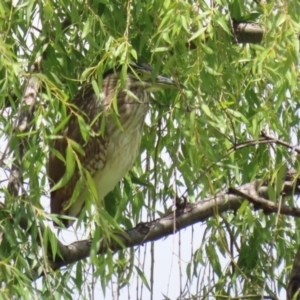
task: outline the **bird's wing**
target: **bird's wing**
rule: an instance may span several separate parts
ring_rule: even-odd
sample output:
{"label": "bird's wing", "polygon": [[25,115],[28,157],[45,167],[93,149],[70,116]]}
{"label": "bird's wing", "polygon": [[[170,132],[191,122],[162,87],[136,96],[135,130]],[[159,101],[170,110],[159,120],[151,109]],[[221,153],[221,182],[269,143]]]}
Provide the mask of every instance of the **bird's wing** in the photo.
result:
{"label": "bird's wing", "polygon": [[[104,135],[100,137],[101,111],[105,109],[100,105],[99,101],[96,97],[91,85],[87,85],[82,88],[72,101],[78,108],[78,112],[83,118],[87,124],[90,124],[97,115],[99,115],[99,117],[92,127],[97,137],[89,137],[87,143],[84,139],[81,133],[78,118],[76,114],[70,111],[71,116],[65,128],[60,132],[61,138],[55,139],[52,145],[50,145],[50,152],[48,170],[48,174],[50,181],[50,188],[54,187],[63,177],[66,171],[66,165],[54,152],[58,152],[65,158],[69,139],[74,141],[82,147],[84,151],[84,155],[76,153],[81,163],[82,168],[90,172],[91,176],[99,169],[104,168],[104,164],[107,153],[108,142]],[[65,208],[68,204],[71,198],[76,184],[80,177],[79,169],[76,162],[75,170],[70,180],[63,186],[51,192],[51,213],[56,214],[67,214],[68,212]]]}

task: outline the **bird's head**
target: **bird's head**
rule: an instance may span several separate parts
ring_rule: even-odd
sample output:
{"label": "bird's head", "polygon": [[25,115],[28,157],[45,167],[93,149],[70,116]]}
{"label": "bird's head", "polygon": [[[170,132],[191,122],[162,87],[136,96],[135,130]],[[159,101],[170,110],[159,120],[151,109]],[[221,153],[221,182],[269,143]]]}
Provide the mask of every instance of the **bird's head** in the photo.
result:
{"label": "bird's head", "polygon": [[131,85],[137,87],[141,87],[147,92],[154,92],[159,91],[163,89],[167,89],[174,88],[172,89],[185,88],[182,84],[176,82],[172,79],[160,75],[154,76],[153,73],[153,68],[145,63],[137,63],[135,64],[130,64],[128,67],[127,76],[129,76],[131,80]]}

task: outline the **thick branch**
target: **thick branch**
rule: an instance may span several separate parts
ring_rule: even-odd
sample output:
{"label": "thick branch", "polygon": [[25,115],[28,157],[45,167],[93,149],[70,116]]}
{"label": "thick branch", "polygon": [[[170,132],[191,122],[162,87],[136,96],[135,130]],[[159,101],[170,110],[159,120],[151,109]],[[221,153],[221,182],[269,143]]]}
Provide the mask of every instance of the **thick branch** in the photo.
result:
{"label": "thick branch", "polygon": [[[245,198],[253,202],[257,201],[253,197],[253,189],[257,187],[257,181],[240,186],[234,190],[242,194],[240,194],[229,191],[224,191],[195,203],[187,203],[184,207],[177,209],[175,214],[176,218],[176,231],[180,230],[197,223],[202,222],[225,211],[234,211],[238,209]],[[166,237],[174,232],[174,212],[148,223],[140,223],[134,228],[127,231],[128,238],[120,238],[127,248],[140,245]],[[64,266],[88,257],[90,254],[92,240],[88,239],[75,242],[69,245],[64,246],[60,243],[60,249],[63,259],[57,257],[54,261],[50,262],[52,269],[56,270]],[[259,200],[264,200],[264,204],[268,206],[268,213],[279,213],[293,216],[300,217],[300,209],[282,205],[280,206],[272,201],[267,200],[268,189],[266,185],[257,188],[257,193]],[[300,186],[295,187],[293,181],[285,181],[283,189],[284,195],[300,194]],[[109,250],[116,251],[123,248],[115,242],[108,245],[101,244],[98,253],[105,253]]]}
{"label": "thick branch", "polygon": [[241,22],[234,20],[232,26],[233,24],[233,29],[232,27],[234,37],[235,37],[236,42],[241,43],[252,43],[256,44],[257,43],[261,43],[264,33],[264,28],[257,24],[258,23],[253,23]]}

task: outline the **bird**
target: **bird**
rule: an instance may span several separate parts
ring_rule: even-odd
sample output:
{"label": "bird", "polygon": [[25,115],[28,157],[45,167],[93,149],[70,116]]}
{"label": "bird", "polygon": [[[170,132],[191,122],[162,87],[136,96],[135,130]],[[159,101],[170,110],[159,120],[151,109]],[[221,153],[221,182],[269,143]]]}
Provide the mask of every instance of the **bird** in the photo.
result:
{"label": "bird", "polygon": [[[97,193],[96,201],[102,201],[107,194],[111,191],[132,167],[139,154],[145,117],[149,107],[149,93],[168,88],[180,88],[184,86],[171,79],[160,75],[154,76],[152,67],[145,63],[128,64],[125,82],[121,85],[121,76],[122,66],[111,69],[103,74],[102,85],[99,89],[99,93],[95,92],[91,83],[85,84],[70,103],[71,109],[68,110],[69,118],[65,126],[59,133],[59,138],[54,139],[50,147],[48,166],[48,174],[50,186],[50,204],[51,214],[55,214],[66,228],[70,227],[79,216],[84,208],[87,200],[88,185],[84,183],[74,200],[73,192],[79,180],[83,170],[88,171],[94,183]],[[74,163],[72,175],[63,186],[59,186],[67,171],[66,158],[69,145],[81,145],[81,150],[76,152],[80,164]],[[86,126],[90,126],[90,133],[87,138],[82,132],[82,119]],[[53,221],[54,225],[58,226],[57,222]],[[66,218],[62,216],[68,216],[73,218]],[[77,117],[81,114],[81,118]]]}

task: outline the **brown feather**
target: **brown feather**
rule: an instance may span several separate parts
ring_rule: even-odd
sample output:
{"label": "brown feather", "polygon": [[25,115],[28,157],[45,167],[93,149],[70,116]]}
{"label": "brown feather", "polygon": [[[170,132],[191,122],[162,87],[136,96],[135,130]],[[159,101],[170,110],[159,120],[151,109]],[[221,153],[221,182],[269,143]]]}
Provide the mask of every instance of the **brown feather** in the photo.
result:
{"label": "brown feather", "polygon": [[[69,110],[71,117],[67,124],[65,129],[60,132],[62,138],[56,139],[50,147],[61,153],[62,157],[66,157],[67,139],[72,139],[84,148],[85,155],[77,154],[81,163],[82,167],[89,171],[95,182],[104,192],[98,191],[100,197],[104,197],[125,174],[132,166],[138,154],[141,138],[143,122],[148,108],[148,99],[146,93],[142,88],[130,89],[138,99],[144,99],[145,103],[141,103],[130,97],[126,92],[122,91],[118,93],[117,97],[119,120],[122,125],[122,131],[111,116],[111,103],[114,97],[115,89],[119,76],[115,74],[111,74],[103,80],[103,85],[102,96],[97,98],[90,84],[84,86],[73,100],[72,103],[78,107],[78,111],[84,118],[86,123],[90,124],[99,113],[103,112],[99,117],[92,127],[95,135],[90,137],[86,143],[81,134],[77,116]],[[51,213],[62,215],[69,215],[77,217],[80,213],[85,200],[81,194],[80,199],[69,208],[66,208],[74,190],[76,184],[80,177],[77,165],[75,171],[72,177],[66,185],[56,190],[51,192]],[[66,165],[50,151],[48,174],[49,172],[50,184],[51,188],[63,177],[66,171]],[[105,118],[105,132],[103,137],[99,134],[102,118]],[[126,83],[126,88],[130,88],[131,82],[129,77]],[[65,225],[68,226],[73,223],[66,220],[62,220]],[[107,192],[105,179],[108,182]],[[83,114],[79,112],[83,110]],[[118,149],[122,147],[126,149]],[[119,163],[115,162],[119,159]]]}

